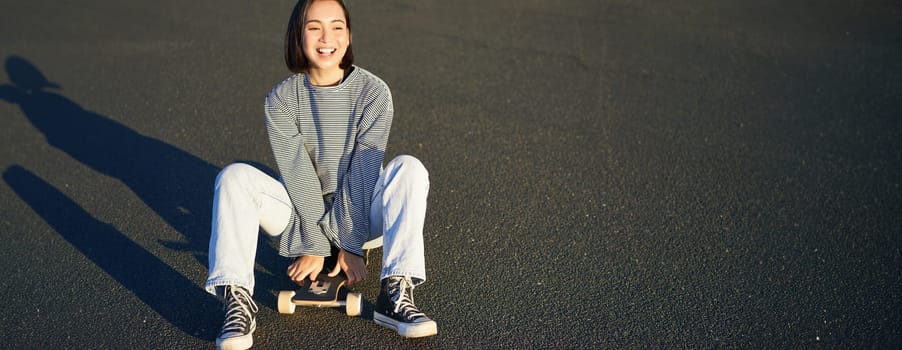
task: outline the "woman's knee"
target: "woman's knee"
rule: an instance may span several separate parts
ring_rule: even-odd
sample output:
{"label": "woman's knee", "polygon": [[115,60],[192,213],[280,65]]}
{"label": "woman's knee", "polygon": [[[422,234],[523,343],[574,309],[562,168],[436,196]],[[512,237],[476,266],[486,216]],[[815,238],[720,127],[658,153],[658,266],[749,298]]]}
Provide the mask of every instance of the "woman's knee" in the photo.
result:
{"label": "woman's knee", "polygon": [[385,169],[394,172],[398,172],[410,177],[427,180],[428,182],[428,171],[421,161],[414,157],[409,155],[400,155],[391,160]]}
{"label": "woman's knee", "polygon": [[215,187],[219,188],[223,186],[229,186],[240,185],[242,182],[247,180],[251,174],[258,171],[257,169],[250,165],[243,163],[233,163],[228,165],[221,170],[217,176],[215,182]]}

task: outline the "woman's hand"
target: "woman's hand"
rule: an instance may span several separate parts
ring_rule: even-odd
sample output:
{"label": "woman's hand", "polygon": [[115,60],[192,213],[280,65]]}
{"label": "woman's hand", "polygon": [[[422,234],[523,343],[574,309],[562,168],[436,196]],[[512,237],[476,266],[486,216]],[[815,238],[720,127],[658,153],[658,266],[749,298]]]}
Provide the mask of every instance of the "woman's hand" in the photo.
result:
{"label": "woman's hand", "polygon": [[301,256],[296,259],[288,268],[287,274],[291,279],[297,283],[301,283],[303,279],[309,277],[311,281],[315,281],[318,274],[323,269],[324,261],[324,257],[316,256]]}
{"label": "woman's hand", "polygon": [[358,256],[352,253],[349,253],[342,249],[339,253],[338,258],[338,262],[332,272],[327,275],[333,277],[338,275],[343,269],[347,277],[347,284],[352,285],[363,280],[366,275],[366,265],[363,257]]}

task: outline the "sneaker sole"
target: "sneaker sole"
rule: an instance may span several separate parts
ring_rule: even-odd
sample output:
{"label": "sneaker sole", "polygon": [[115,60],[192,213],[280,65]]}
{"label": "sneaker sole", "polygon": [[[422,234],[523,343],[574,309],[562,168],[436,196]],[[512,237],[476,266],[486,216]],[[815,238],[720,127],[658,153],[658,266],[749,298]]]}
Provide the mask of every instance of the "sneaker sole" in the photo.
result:
{"label": "sneaker sole", "polygon": [[410,338],[414,338],[430,336],[437,334],[437,324],[431,320],[426,322],[414,323],[408,323],[400,322],[392,318],[383,315],[377,312],[378,313],[374,313],[374,321],[378,324],[382,326],[393,330],[403,337]]}
{"label": "sneaker sole", "polygon": [[253,345],[253,339],[251,333],[246,335],[242,336],[223,339],[224,340],[217,339],[216,346],[217,350],[245,350],[251,348]]}
{"label": "sneaker sole", "polygon": [[249,333],[245,335],[241,336],[227,338],[223,339],[217,338],[216,343],[216,350],[245,350],[251,348],[253,345],[253,332],[255,331],[256,325],[255,318],[251,325],[251,329]]}

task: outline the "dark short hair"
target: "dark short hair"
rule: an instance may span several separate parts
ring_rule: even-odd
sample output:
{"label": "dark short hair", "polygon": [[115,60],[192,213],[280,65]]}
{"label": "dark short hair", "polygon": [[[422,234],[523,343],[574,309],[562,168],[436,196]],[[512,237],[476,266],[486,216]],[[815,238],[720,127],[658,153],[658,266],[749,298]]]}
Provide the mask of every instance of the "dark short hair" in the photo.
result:
{"label": "dark short hair", "polygon": [[[285,37],[284,51],[287,68],[294,73],[306,73],[309,67],[309,63],[303,52],[302,41],[302,35],[304,27],[304,20],[308,9],[315,0],[299,0],[294,9],[290,17]],[[353,54],[350,42],[347,49],[340,63],[339,68],[346,69],[353,64]],[[339,3],[344,13],[347,28],[350,36],[351,30],[351,21],[349,13],[343,1],[339,0],[332,0]]]}

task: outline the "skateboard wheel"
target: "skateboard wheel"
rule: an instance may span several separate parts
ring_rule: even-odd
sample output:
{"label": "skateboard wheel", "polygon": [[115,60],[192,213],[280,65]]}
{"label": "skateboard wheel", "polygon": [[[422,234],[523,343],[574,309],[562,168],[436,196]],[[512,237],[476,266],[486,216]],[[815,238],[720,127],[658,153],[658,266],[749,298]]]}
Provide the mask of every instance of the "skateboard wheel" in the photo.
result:
{"label": "skateboard wheel", "polygon": [[349,316],[358,316],[361,314],[363,307],[363,299],[361,293],[348,293],[346,299],[346,314]]}
{"label": "skateboard wheel", "polygon": [[278,298],[278,309],[279,313],[284,314],[292,314],[295,312],[296,304],[293,303],[292,299],[295,295],[295,291],[280,291]]}

